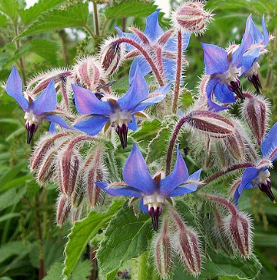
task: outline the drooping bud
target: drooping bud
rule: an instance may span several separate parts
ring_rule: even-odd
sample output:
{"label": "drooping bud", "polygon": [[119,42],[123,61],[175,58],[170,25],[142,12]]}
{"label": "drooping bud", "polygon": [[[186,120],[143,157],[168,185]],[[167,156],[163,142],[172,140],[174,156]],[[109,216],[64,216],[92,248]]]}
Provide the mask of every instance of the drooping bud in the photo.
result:
{"label": "drooping bud", "polygon": [[196,129],[206,134],[211,137],[218,138],[223,138],[233,133],[234,131],[234,126],[232,122],[228,119],[214,112],[206,111],[200,111],[196,110],[198,111],[193,111],[189,114],[187,122],[191,127],[191,128]]}
{"label": "drooping bud", "polygon": [[248,217],[242,213],[238,212],[235,214],[231,214],[227,216],[224,220],[224,227],[225,233],[229,238],[234,248],[234,249],[238,250],[241,255],[246,258],[249,257],[252,251],[251,236],[251,225]]}
{"label": "drooping bud", "polygon": [[56,221],[56,222],[58,226],[62,226],[67,218],[71,210],[71,207],[69,202],[68,201],[66,196],[65,195],[61,195],[58,200],[57,204]]}
{"label": "drooping bud", "polygon": [[227,152],[226,154],[226,150],[223,146],[222,143],[216,143],[214,147],[215,155],[215,157],[219,166],[220,167],[224,169],[228,168],[231,164],[231,158]]}
{"label": "drooping bud", "polygon": [[173,218],[174,226],[177,229],[174,235],[174,239],[172,241],[172,245],[177,254],[180,256],[182,262],[186,268],[189,274],[196,276],[200,273],[201,269],[201,256],[199,243],[198,236],[194,230],[186,225],[179,215],[174,211],[172,211],[171,214]]}
{"label": "drooping bud", "polygon": [[173,13],[173,17],[172,17],[175,24],[176,28],[181,28],[184,32],[191,33],[195,33],[196,35],[204,33],[207,27],[207,23],[212,19],[212,15],[209,11],[205,11],[204,9],[204,5],[200,2],[189,1],[187,2],[186,2],[181,6]]}
{"label": "drooping bud", "polygon": [[164,218],[161,232],[159,233],[157,237],[153,243],[154,250],[154,254],[156,266],[159,274],[162,279],[166,279],[169,275],[172,269],[172,264],[173,264],[172,260],[173,256],[172,251],[172,247],[170,241],[170,237],[168,231],[168,223],[167,218]]}
{"label": "drooping bud", "polygon": [[261,143],[263,138],[264,138],[266,130],[266,126],[268,118],[268,105],[266,101],[260,96],[255,96],[248,93],[244,95],[246,96],[246,98],[245,102],[244,102],[242,110],[242,114],[246,121],[252,133],[257,140],[259,146]]}
{"label": "drooping bud", "polygon": [[121,45],[117,41],[113,40],[107,40],[103,45],[101,48],[100,55],[100,62],[102,66],[106,72],[106,75],[109,76],[115,73],[119,67],[120,66],[123,55],[123,51]]}

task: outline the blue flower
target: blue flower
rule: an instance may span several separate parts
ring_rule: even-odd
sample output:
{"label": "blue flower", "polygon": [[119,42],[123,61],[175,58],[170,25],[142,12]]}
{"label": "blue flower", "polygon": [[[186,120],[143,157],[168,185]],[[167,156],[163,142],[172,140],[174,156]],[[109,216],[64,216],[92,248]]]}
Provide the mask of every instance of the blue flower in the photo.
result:
{"label": "blue flower", "polygon": [[179,196],[196,191],[199,184],[201,169],[189,176],[187,167],[178,149],[177,150],[177,157],[174,169],[168,176],[161,180],[161,173],[152,178],[149,172],[143,157],[136,145],[134,144],[131,152],[125,164],[123,171],[123,179],[125,183],[114,183],[110,184],[103,182],[96,182],[96,185],[112,196],[131,196],[136,198],[140,198],[140,209],[151,216],[154,229],[157,230],[158,226],[158,219],[161,214],[163,206],[167,200],[172,202],[171,197]]}
{"label": "blue flower", "polygon": [[215,103],[212,99],[214,94],[217,100],[221,103],[230,103],[235,102],[234,92],[239,98],[244,99],[240,84],[239,77],[241,74],[241,70],[239,66],[243,53],[243,46],[233,46],[227,51],[223,49],[218,46],[210,44],[201,43],[204,51],[205,74],[210,75],[210,79],[207,85],[206,90],[207,97],[208,101],[208,105],[209,109],[215,111],[219,111],[224,109],[227,107],[222,107]]}
{"label": "blue flower", "polygon": [[[167,80],[171,81],[175,79],[177,43],[176,39],[171,37],[173,30],[169,30],[165,32],[163,30],[160,26],[158,21],[159,11],[157,10],[146,18],[146,25],[144,33],[134,28],[129,28],[136,34],[122,32],[117,26],[116,28],[118,32],[120,37],[126,37],[132,39],[143,46],[145,49],[151,56],[160,68],[162,68]],[[130,45],[126,45],[126,50],[131,52],[126,57],[131,57],[138,56],[132,63],[130,70],[130,81],[134,75],[137,65],[139,65],[141,71],[144,76],[151,72],[152,70],[149,64],[145,58],[136,50],[134,50],[134,47]],[[190,33],[184,33],[183,36],[182,47],[184,51],[188,46],[190,37]],[[160,66],[160,58],[162,62]]]}
{"label": "blue flower", "polygon": [[260,67],[257,61],[258,61],[262,54],[267,52],[266,48],[269,42],[270,38],[269,34],[266,28],[263,15],[262,21],[262,25],[263,33],[261,33],[255,24],[252,19],[252,15],[249,16],[246,22],[246,26],[244,35],[242,41],[243,46],[244,44],[244,49],[243,58],[241,63],[243,76],[247,78],[255,87],[260,94],[262,86],[259,80],[257,69]]}
{"label": "blue flower", "polygon": [[78,112],[85,115],[76,120],[74,127],[92,136],[93,136],[100,132],[104,126],[108,127],[108,125],[114,127],[116,132],[119,136],[123,148],[126,148],[127,144],[127,133],[129,128],[134,131],[137,129],[137,125],[135,117],[137,115],[142,116],[141,112],[147,107],[163,100],[169,90],[171,85],[170,83],[149,94],[147,83],[141,73],[139,68],[137,68],[132,82],[129,89],[125,95],[117,100],[113,99],[109,99],[106,101],[99,100],[95,95],[88,90],[76,85],[72,85],[75,97],[76,108]]}
{"label": "blue flower", "polygon": [[55,110],[57,105],[57,98],[53,78],[48,85],[38,98],[34,100],[28,95],[28,100],[23,96],[22,87],[22,81],[15,67],[13,67],[6,84],[6,91],[10,96],[14,98],[23,110],[24,110],[25,114],[24,118],[26,121],[25,125],[28,132],[27,139],[28,145],[37,129],[39,124],[41,124],[44,119],[50,122],[55,123],[63,127],[68,129],[72,129],[62,118],[55,114]]}
{"label": "blue flower", "polygon": [[238,204],[238,200],[244,189],[249,189],[258,186],[261,191],[266,193],[270,200],[275,203],[275,198],[271,190],[271,186],[272,184],[270,178],[270,173],[268,169],[272,166],[272,163],[276,160],[277,156],[277,123],[275,123],[266,136],[261,144],[261,150],[263,158],[257,166],[258,167],[252,167],[246,168],[242,176],[241,182],[239,186],[236,190],[234,197],[236,206]]}

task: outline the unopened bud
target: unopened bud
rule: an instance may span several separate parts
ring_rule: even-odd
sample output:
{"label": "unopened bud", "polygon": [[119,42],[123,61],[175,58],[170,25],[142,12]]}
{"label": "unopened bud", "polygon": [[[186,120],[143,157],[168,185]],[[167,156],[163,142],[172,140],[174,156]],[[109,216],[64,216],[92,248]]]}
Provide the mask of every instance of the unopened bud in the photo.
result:
{"label": "unopened bud", "polygon": [[69,202],[68,201],[66,196],[65,195],[61,195],[58,200],[57,204],[56,221],[58,226],[62,226],[67,218],[71,210],[71,207]]}
{"label": "unopened bud", "polygon": [[216,143],[214,150],[215,152],[217,162],[220,167],[224,169],[228,168],[231,164],[231,158],[227,152],[226,154],[226,150],[223,146],[222,143]]}
{"label": "unopened bud", "polygon": [[100,56],[100,61],[102,66],[106,72],[107,76],[109,76],[116,72],[116,71],[119,67],[120,66],[123,55],[123,51],[121,45],[117,41],[113,40],[109,40],[101,47]]}
{"label": "unopened bud", "polygon": [[172,241],[172,245],[177,254],[180,256],[181,260],[189,273],[196,276],[200,273],[201,269],[201,259],[200,248],[198,238],[198,236],[194,230],[186,225],[181,218],[175,211],[171,212],[174,222],[174,226],[176,229],[174,236],[174,240]]}
{"label": "unopened bud", "polygon": [[189,114],[187,122],[191,127],[192,128],[200,131],[206,134],[211,137],[218,138],[223,138],[234,132],[234,127],[231,121],[228,119],[214,112],[206,111],[194,111]]}
{"label": "unopened bud", "polygon": [[154,252],[157,269],[159,274],[162,279],[166,279],[170,273],[172,269],[172,263],[173,265],[172,258],[172,248],[170,242],[170,237],[168,234],[168,223],[167,218],[164,218],[162,229],[161,233],[159,233],[154,243]]}
{"label": "unopened bud", "polygon": [[252,133],[256,139],[258,143],[258,145],[260,145],[265,135],[266,129],[266,125],[268,117],[268,105],[266,101],[260,96],[256,96],[248,94],[245,94],[246,99],[243,105],[242,112],[243,116],[245,119]]}
{"label": "unopened bud", "polygon": [[212,19],[212,15],[209,11],[205,11],[204,9],[204,5],[202,3],[198,2],[188,1],[190,2],[186,2],[175,11],[173,15],[173,19],[175,23],[176,28],[180,28],[185,32],[199,34],[204,33],[207,27],[206,26],[208,22]]}
{"label": "unopened bud", "polygon": [[249,220],[247,216],[241,213],[237,213],[235,214],[231,214],[224,219],[224,227],[225,233],[229,238],[234,248],[234,249],[238,250],[243,257],[249,257],[252,251],[251,236],[251,225]]}

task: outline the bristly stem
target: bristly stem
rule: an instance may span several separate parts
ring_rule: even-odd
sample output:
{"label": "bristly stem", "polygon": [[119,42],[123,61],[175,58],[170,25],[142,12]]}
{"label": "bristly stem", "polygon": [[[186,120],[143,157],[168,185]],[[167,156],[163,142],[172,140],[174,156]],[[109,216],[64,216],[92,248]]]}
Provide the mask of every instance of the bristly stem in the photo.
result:
{"label": "bristly stem", "polygon": [[94,16],[95,32],[95,33],[98,37],[100,34],[99,27],[98,14],[98,10],[97,3],[94,1],[92,1],[93,4]]}
{"label": "bristly stem", "polygon": [[172,106],[172,112],[175,113],[177,112],[178,104],[178,100],[180,88],[180,84],[182,67],[182,34],[180,29],[177,34],[177,55],[176,68],[176,72],[175,85],[173,97]]}
{"label": "bristly stem", "polygon": [[114,42],[121,43],[127,43],[133,46],[138,49],[145,58],[149,64],[153,71],[158,82],[160,86],[164,86],[164,84],[163,79],[162,79],[160,74],[153,60],[149,55],[147,51],[138,43],[131,39],[123,37],[119,38]]}
{"label": "bristly stem", "polygon": [[166,166],[166,176],[169,175],[171,166],[171,162],[173,149],[175,145],[176,139],[179,133],[181,128],[184,124],[189,118],[188,114],[180,119],[176,125],[172,135],[171,138],[168,149],[167,153]]}

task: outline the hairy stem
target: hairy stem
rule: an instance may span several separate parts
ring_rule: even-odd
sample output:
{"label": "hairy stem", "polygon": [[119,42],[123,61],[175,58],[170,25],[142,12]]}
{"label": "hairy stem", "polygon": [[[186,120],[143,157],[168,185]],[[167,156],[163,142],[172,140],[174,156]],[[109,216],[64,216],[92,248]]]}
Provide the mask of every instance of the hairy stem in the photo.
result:
{"label": "hairy stem", "polygon": [[63,56],[65,61],[65,65],[68,66],[69,64],[69,60],[67,46],[67,36],[66,32],[63,29],[58,32],[58,33],[60,37],[62,42]]}
{"label": "hairy stem", "polygon": [[90,260],[92,265],[91,268],[92,266],[91,273],[89,279],[90,280],[96,280],[97,278],[97,267],[96,252],[95,248],[92,246],[90,246]]}
{"label": "hairy stem", "polygon": [[84,27],[93,39],[95,38],[95,35],[92,31],[88,25],[84,25]]}
{"label": "hairy stem", "polygon": [[171,138],[168,149],[167,153],[166,166],[166,175],[168,175],[170,173],[171,165],[172,154],[173,150],[176,140],[181,128],[188,119],[189,117],[187,116],[185,116],[181,118],[176,125],[172,135]]}
{"label": "hairy stem", "polygon": [[180,84],[182,67],[182,35],[181,30],[179,30],[177,36],[177,53],[176,70],[176,74],[174,92],[172,104],[172,112],[175,113],[177,112],[178,104],[178,100],[180,88]]}

